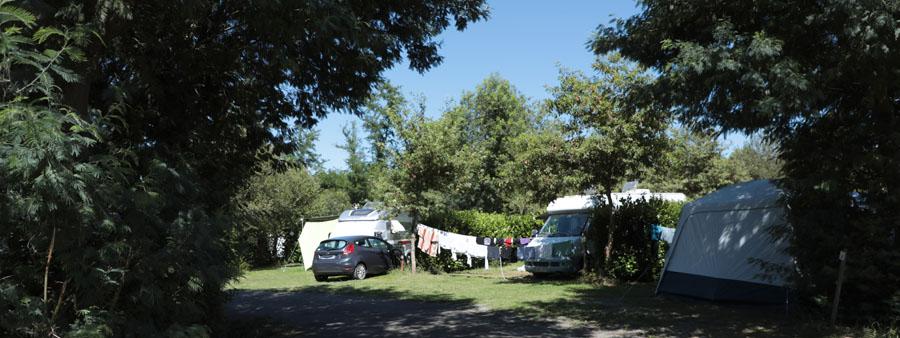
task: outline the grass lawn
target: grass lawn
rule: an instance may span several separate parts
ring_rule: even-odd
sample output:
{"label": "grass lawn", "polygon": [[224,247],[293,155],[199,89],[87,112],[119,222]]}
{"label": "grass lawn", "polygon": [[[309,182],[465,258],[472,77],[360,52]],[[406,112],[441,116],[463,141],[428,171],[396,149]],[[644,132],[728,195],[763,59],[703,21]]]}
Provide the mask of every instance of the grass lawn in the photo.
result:
{"label": "grass lawn", "polygon": [[508,267],[504,265],[504,274],[508,279],[504,280],[500,275],[499,267],[493,266],[490,270],[474,269],[452,274],[432,274],[428,272],[413,274],[409,271],[395,271],[386,275],[376,276],[359,281],[338,277],[331,277],[328,282],[322,283],[315,281],[311,272],[303,271],[302,267],[291,267],[251,271],[242,279],[231,287],[236,289],[255,290],[301,290],[313,288],[319,291],[330,292],[371,293],[390,293],[393,297],[408,300],[435,300],[446,301],[475,299],[477,304],[493,309],[504,309],[523,308],[533,302],[546,302],[565,299],[578,292],[592,289],[592,286],[572,280],[546,280],[535,284],[527,273],[515,271],[522,263]]}
{"label": "grass lawn", "polygon": [[495,311],[511,311],[522,315],[546,318],[558,318],[577,325],[588,325],[600,330],[639,330],[649,336],[711,336],[784,337],[807,336],[811,337],[874,336],[896,334],[895,330],[883,330],[834,328],[817,320],[804,319],[814,317],[788,311],[782,306],[760,306],[713,303],[688,299],[653,296],[654,284],[641,283],[628,285],[606,286],[589,283],[576,279],[536,279],[525,273],[514,270],[522,264],[504,266],[504,278],[495,265],[489,270],[475,269],[453,274],[433,274],[426,272],[412,274],[408,271],[395,271],[387,275],[373,276],[361,281],[333,277],[327,282],[316,282],[311,272],[304,271],[301,266],[257,270],[251,271],[230,287],[235,290],[305,291],[329,293],[350,293],[409,300],[449,302],[468,302],[484,309]]}

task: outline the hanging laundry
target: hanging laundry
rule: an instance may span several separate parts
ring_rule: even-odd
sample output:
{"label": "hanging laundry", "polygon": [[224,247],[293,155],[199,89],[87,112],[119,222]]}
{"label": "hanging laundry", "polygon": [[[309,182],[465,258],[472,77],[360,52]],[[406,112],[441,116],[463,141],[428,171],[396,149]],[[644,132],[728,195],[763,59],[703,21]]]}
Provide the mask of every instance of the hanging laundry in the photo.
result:
{"label": "hanging laundry", "polygon": [[493,238],[487,237],[476,237],[476,241],[479,245],[492,246],[493,246],[495,242]]}
{"label": "hanging laundry", "polygon": [[420,250],[431,256],[436,256],[440,250],[449,250],[452,258],[458,255],[467,255],[467,263],[471,266],[471,257],[496,259],[503,255],[504,259],[508,259],[509,253],[505,253],[501,254],[500,246],[504,246],[506,243],[515,244],[515,239],[506,239],[486,237],[479,237],[463,235],[441,230],[424,225],[418,224],[416,229],[419,239],[417,246]]}
{"label": "hanging laundry", "polygon": [[674,237],[675,229],[671,228],[664,227],[654,224],[651,229],[651,240],[662,240],[670,244],[672,243]]}
{"label": "hanging laundry", "polygon": [[419,249],[427,254],[432,257],[437,256],[438,251],[437,238],[437,233],[436,229],[420,224],[417,227],[417,232],[419,235],[419,241],[417,245]]}

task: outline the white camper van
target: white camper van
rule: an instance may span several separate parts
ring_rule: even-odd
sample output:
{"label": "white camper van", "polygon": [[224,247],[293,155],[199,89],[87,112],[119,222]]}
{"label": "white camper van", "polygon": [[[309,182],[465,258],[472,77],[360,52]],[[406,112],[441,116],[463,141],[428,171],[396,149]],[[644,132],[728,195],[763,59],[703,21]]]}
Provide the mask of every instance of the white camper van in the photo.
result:
{"label": "white camper van", "polygon": [[[574,195],[561,197],[551,202],[547,208],[547,218],[543,226],[524,249],[521,256],[525,263],[525,270],[536,275],[555,273],[574,273],[579,271],[583,265],[585,243],[584,234],[590,223],[591,209],[599,202],[605,201],[605,196],[597,196],[597,201],[592,195]],[[681,193],[653,193],[646,189],[632,189],[627,191],[612,194],[613,206],[618,206],[622,199],[634,200],[655,198],[670,201],[686,201],[686,196]]]}

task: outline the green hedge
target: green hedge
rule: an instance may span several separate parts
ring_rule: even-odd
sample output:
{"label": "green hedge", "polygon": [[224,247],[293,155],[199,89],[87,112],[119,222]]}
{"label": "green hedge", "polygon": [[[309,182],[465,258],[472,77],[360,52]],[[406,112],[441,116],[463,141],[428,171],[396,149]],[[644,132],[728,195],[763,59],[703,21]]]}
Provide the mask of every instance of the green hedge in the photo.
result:
{"label": "green hedge", "polygon": [[427,218],[423,223],[429,226],[443,230],[466,235],[503,238],[510,237],[530,237],[532,231],[541,227],[542,221],[528,215],[512,215],[491,213],[469,210],[439,213]]}

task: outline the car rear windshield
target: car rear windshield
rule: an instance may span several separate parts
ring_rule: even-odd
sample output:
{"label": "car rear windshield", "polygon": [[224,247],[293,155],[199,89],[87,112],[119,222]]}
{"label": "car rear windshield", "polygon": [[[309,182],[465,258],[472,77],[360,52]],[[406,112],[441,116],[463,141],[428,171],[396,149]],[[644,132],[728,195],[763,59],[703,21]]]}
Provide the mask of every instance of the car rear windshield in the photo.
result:
{"label": "car rear windshield", "polygon": [[329,250],[342,249],[347,243],[346,241],[342,240],[325,240],[327,241],[322,241],[318,247],[317,250]]}

